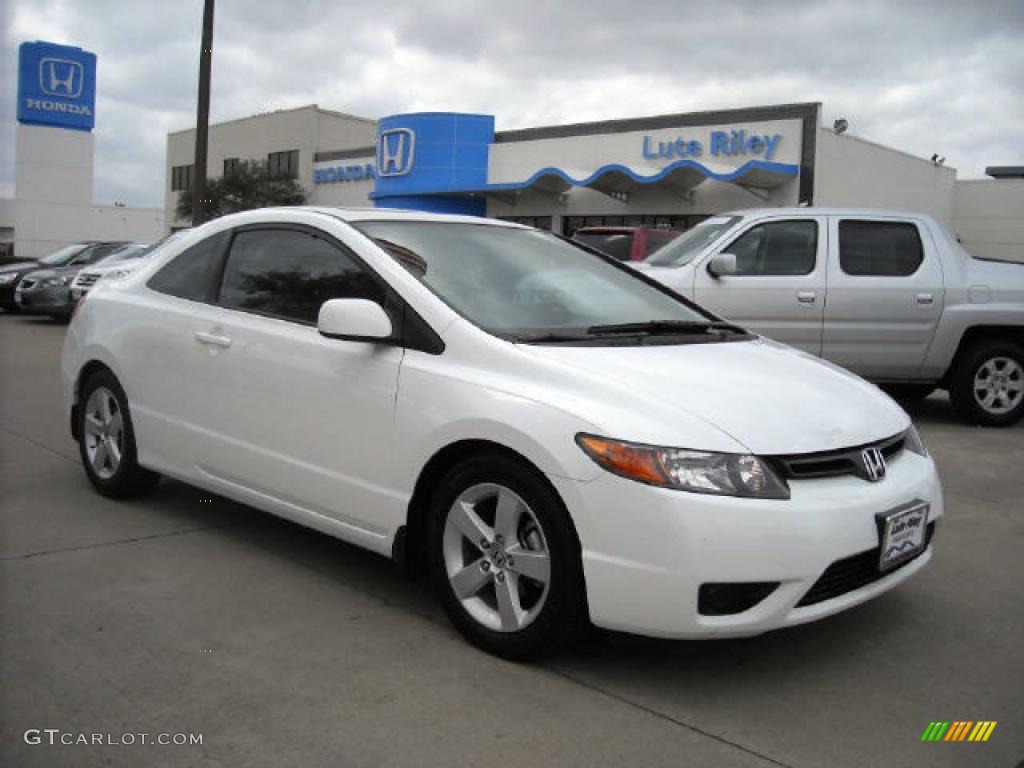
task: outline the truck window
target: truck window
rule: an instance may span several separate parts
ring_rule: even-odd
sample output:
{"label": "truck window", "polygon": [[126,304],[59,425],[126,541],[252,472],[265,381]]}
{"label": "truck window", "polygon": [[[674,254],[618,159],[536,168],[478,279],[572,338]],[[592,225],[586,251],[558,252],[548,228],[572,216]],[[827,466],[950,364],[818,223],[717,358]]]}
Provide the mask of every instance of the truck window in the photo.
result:
{"label": "truck window", "polygon": [[591,247],[595,248],[620,261],[630,261],[633,243],[633,234],[616,232],[577,232],[573,239]]}
{"label": "truck window", "polygon": [[839,255],[840,267],[845,274],[856,276],[909,276],[916,272],[923,261],[923,247],[917,227],[909,222],[895,222],[856,220],[844,220],[839,222]]}
{"label": "truck window", "polygon": [[723,250],[737,256],[737,275],[744,276],[793,275],[806,275],[813,271],[816,260],[818,233],[818,223],[811,220],[767,221],[748,230]]}

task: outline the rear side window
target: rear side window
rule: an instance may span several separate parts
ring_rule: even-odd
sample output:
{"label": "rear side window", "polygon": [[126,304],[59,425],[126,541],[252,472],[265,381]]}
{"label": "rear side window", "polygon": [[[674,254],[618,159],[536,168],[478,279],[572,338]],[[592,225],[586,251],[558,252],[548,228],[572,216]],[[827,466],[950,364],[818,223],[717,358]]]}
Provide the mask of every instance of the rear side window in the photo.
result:
{"label": "rear side window", "polygon": [[322,238],[300,230],[257,229],[238,232],[232,242],[221,286],[219,302],[223,306],[315,325],[321,305],[331,298],[357,298],[370,300],[384,306],[384,288],[354,257]]}
{"label": "rear side window", "polygon": [[208,302],[213,299],[213,289],[220,266],[220,260],[227,233],[220,233],[204,240],[179,254],[153,276],[147,286],[156,291],[178,297],[195,301]]}
{"label": "rear side window", "polygon": [[633,233],[578,233],[573,238],[584,244],[597,249],[614,258],[621,261],[630,261],[633,243]]}
{"label": "rear side window", "polygon": [[737,270],[735,274],[741,276],[781,276],[806,275],[814,270],[816,260],[818,237],[818,223],[812,220],[770,221],[749,229],[724,250],[737,255]]}
{"label": "rear side window", "polygon": [[839,222],[839,257],[842,271],[852,276],[909,276],[916,272],[923,261],[923,247],[917,227],[910,222],[895,222],[844,220]]}

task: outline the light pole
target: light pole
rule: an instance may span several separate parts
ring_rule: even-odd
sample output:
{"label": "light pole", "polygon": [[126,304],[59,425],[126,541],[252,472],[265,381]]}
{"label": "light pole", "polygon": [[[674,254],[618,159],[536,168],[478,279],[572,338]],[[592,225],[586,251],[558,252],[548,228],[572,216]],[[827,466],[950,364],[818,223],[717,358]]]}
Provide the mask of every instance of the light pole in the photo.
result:
{"label": "light pole", "polygon": [[204,8],[198,90],[197,119],[192,195],[192,225],[197,226],[206,221],[206,179],[210,90],[214,9],[214,0],[204,0]]}

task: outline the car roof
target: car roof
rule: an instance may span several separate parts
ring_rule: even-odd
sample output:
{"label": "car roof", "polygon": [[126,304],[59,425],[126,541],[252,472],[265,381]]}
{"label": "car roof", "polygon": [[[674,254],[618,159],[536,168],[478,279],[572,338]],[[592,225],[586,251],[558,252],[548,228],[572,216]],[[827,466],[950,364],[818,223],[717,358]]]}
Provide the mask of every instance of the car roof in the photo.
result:
{"label": "car roof", "polygon": [[366,207],[295,206],[272,209],[263,209],[264,211],[281,210],[297,210],[328,215],[346,222],[367,221],[427,221],[457,223],[484,224],[524,229],[529,228],[516,223],[469,215],[443,214],[401,209]]}
{"label": "car roof", "polygon": [[923,218],[931,218],[928,214],[918,211],[897,210],[878,208],[835,207],[802,206],[794,207],[756,208],[731,210],[718,213],[713,216],[751,216],[806,215],[833,215],[879,217]]}

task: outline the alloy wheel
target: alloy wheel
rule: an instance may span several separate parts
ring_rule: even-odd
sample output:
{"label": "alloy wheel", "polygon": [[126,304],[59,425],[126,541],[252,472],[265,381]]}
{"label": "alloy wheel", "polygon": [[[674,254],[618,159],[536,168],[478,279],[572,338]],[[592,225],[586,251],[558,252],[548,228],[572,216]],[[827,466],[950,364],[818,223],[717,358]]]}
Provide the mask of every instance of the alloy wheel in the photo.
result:
{"label": "alloy wheel", "polygon": [[999,415],[1006,414],[1018,407],[1024,397],[1024,369],[1018,361],[1006,356],[999,356],[985,360],[976,371],[973,384],[974,395],[978,405],[988,413]]}
{"label": "alloy wheel", "polygon": [[534,512],[522,498],[507,487],[490,482],[470,486],[458,496],[449,509],[444,528],[442,546],[444,564],[451,589],[468,614],[482,626],[497,632],[517,632],[528,626],[540,613],[548,597],[551,569],[549,549],[543,530]]}
{"label": "alloy wheel", "polygon": [[124,427],[123,418],[117,399],[109,389],[101,386],[92,391],[85,405],[83,428],[83,438],[87,457],[93,471],[99,479],[108,480],[116,474],[121,463],[124,449]]}

